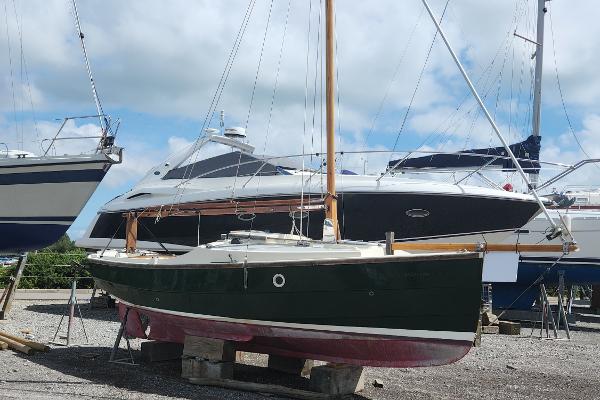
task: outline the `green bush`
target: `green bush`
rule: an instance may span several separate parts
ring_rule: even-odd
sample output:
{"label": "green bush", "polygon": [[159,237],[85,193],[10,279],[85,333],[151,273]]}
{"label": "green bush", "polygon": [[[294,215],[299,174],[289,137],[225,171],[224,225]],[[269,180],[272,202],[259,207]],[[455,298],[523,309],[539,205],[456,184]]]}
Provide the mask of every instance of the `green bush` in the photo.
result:
{"label": "green bush", "polygon": [[[71,288],[73,277],[80,277],[77,284],[77,288],[89,288],[93,287],[93,281],[87,267],[85,251],[77,248],[67,235],[64,235],[58,242],[46,248],[36,252],[29,252],[27,262],[18,288],[30,289],[33,288],[41,289],[64,288]],[[10,267],[0,268],[0,286],[5,286],[16,269],[16,265]]]}

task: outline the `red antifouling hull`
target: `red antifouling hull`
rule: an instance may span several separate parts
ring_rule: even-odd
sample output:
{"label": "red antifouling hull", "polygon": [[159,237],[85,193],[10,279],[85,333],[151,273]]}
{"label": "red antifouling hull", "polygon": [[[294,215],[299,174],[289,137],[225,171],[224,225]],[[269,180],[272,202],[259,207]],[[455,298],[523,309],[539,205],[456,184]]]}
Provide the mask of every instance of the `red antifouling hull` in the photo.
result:
{"label": "red antifouling hull", "polygon": [[[128,334],[137,337],[147,337],[154,340],[183,343],[185,336],[200,336],[235,341],[237,350],[365,366],[405,368],[444,365],[457,361],[466,355],[472,346],[472,341],[413,337],[400,337],[305,329],[227,322],[171,314],[132,307],[128,317],[126,329]],[[148,326],[143,326],[139,314],[148,317]],[[125,306],[121,305],[119,310],[122,318],[124,314]]]}

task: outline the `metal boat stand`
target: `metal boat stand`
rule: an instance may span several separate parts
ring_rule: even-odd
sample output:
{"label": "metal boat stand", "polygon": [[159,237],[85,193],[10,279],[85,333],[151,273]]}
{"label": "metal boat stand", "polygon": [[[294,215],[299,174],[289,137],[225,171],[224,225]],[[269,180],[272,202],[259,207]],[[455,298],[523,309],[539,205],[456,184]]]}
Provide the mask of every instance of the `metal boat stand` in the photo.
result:
{"label": "metal boat stand", "polygon": [[[540,338],[547,339],[561,340],[558,335],[560,328],[561,320],[562,320],[567,339],[570,339],[570,332],[569,328],[563,300],[564,282],[564,272],[560,270],[559,275],[558,302],[557,307],[557,315],[555,320],[544,283],[540,283],[540,296],[539,301],[541,317],[540,320]],[[537,324],[533,323],[531,331],[532,336]],[[553,337],[550,336],[550,324],[552,325]],[[545,338],[544,335],[544,329],[545,331]]]}
{"label": "metal boat stand", "polygon": [[75,307],[77,307],[82,328],[83,332],[85,336],[85,345],[89,345],[89,339],[86,331],[84,322],[80,307],[77,299],[76,292],[76,280],[73,280],[71,290],[71,294],[68,303],[68,316],[67,333],[65,338],[66,342],[60,342],[56,340],[63,322],[65,315],[62,316],[56,331],[53,338],[49,343],[56,345],[64,346],[68,347],[71,346],[71,334],[73,329],[73,325],[75,317]]}
{"label": "metal boat stand", "polygon": [[[557,314],[557,328],[560,329],[561,319],[562,319],[564,325],[564,329],[568,340],[570,338],[570,333],[569,326],[565,309],[564,305],[563,294],[565,289],[564,280],[564,271],[558,271],[559,281],[558,293]],[[570,292],[568,296],[567,307],[570,314],[570,304],[572,296],[572,286]]]}
{"label": "metal boat stand", "polygon": [[126,325],[130,308],[127,307],[116,338],[109,360],[109,362],[118,364],[131,365],[138,365],[135,361],[131,350],[130,339],[125,333],[125,339],[127,348],[128,356],[130,356],[125,358],[115,359],[115,358],[119,349],[121,340],[122,340]]}

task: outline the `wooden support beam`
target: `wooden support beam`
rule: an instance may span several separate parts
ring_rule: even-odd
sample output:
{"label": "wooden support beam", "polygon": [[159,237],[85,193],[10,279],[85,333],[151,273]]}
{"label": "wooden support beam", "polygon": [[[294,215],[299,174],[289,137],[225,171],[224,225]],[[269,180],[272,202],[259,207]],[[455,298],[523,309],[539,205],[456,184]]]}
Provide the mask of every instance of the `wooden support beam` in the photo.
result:
{"label": "wooden support beam", "polygon": [[19,258],[15,272],[12,277],[11,281],[3,294],[4,302],[0,311],[0,320],[6,319],[6,318],[12,307],[12,303],[27,261],[27,253],[23,253]]}
{"label": "wooden support beam", "polygon": [[32,348],[19,342],[6,338],[3,337],[2,340],[4,342],[12,349],[29,355],[33,352]]}
{"label": "wooden support beam", "polygon": [[[482,243],[451,243],[429,242],[397,242],[392,245],[393,250],[409,250],[444,251],[460,251],[483,252],[545,252],[562,253],[565,248],[561,245],[527,244],[504,244]],[[569,252],[573,252],[579,249],[577,245],[572,244],[568,246]]]}
{"label": "wooden support beam", "polygon": [[395,233],[391,231],[385,233],[386,238],[385,253],[387,255],[393,255],[394,250],[393,247],[394,242],[395,238]]}
{"label": "wooden support beam", "polygon": [[46,352],[50,350],[50,347],[41,343],[36,342],[15,336],[7,333],[3,331],[0,331],[0,341],[4,341],[7,339],[20,343],[29,347],[35,350],[40,351]]}
{"label": "wooden support beam", "polygon": [[138,223],[137,216],[135,212],[127,212],[126,231],[126,253],[132,253],[136,251],[137,243],[137,233]]}

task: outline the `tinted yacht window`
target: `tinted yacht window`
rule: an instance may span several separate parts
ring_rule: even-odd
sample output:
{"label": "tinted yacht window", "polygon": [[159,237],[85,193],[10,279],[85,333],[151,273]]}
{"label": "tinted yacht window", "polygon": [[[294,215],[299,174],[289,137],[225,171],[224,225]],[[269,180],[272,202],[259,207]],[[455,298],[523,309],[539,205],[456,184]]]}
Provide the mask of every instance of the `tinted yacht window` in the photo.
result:
{"label": "tinted yacht window", "polygon": [[162,179],[188,179],[200,177],[203,178],[213,178],[257,175],[263,176],[278,175],[279,173],[276,166],[239,151],[237,151],[223,154],[183,166],[169,171]]}

